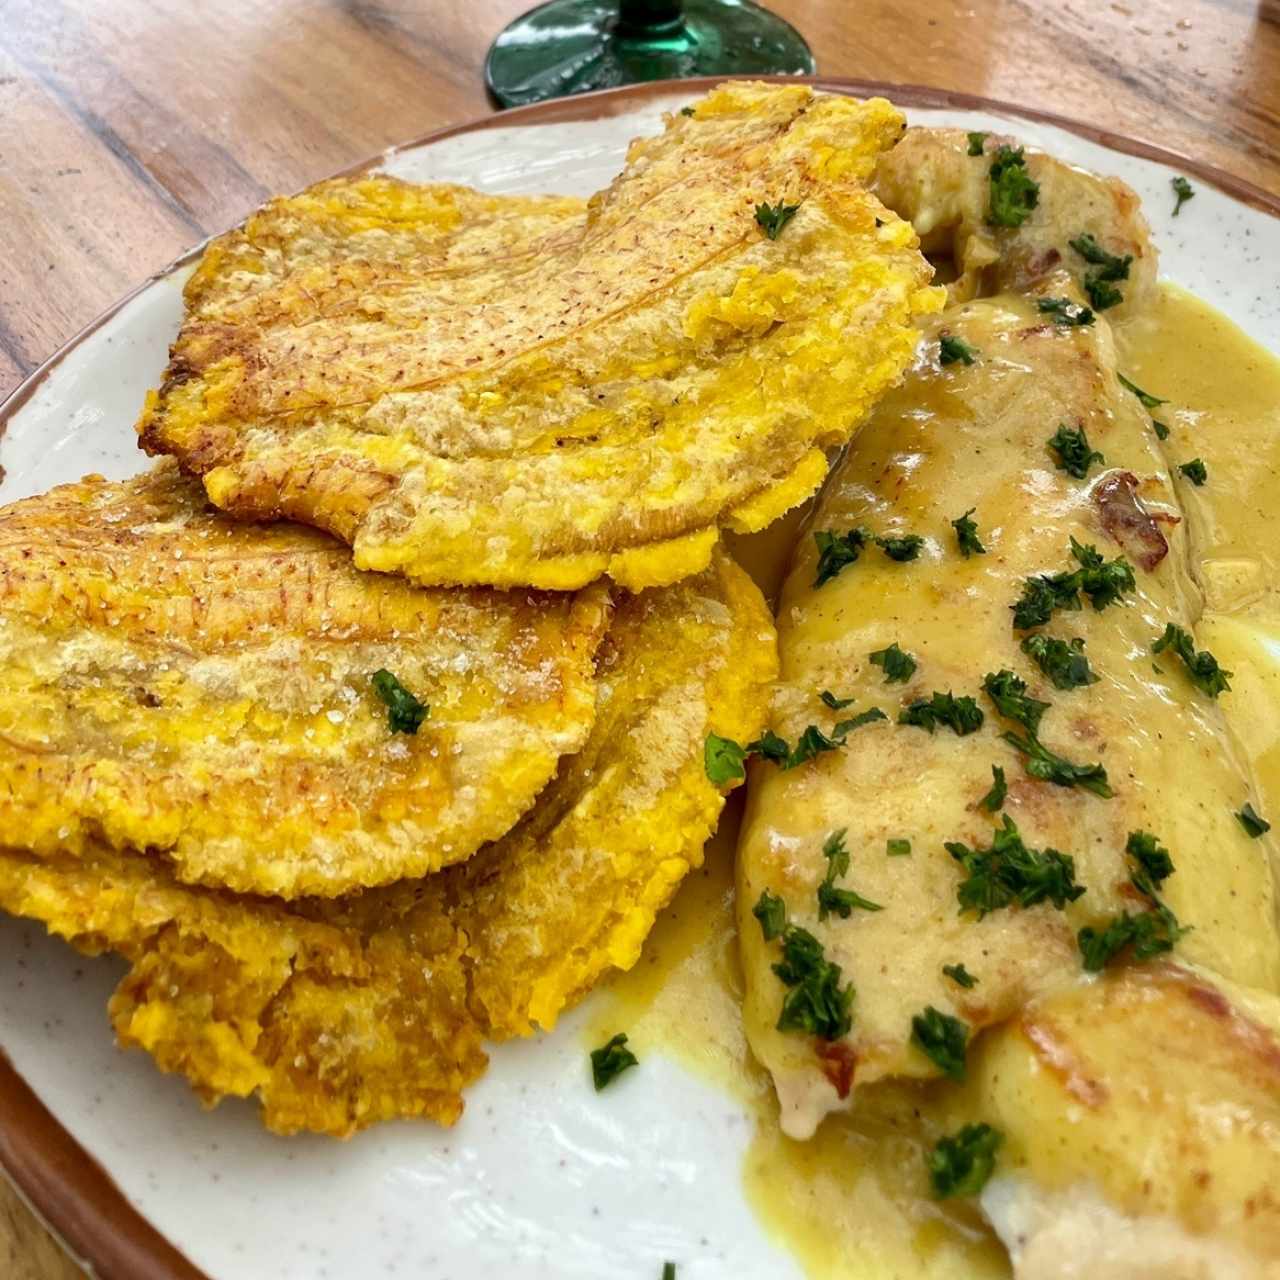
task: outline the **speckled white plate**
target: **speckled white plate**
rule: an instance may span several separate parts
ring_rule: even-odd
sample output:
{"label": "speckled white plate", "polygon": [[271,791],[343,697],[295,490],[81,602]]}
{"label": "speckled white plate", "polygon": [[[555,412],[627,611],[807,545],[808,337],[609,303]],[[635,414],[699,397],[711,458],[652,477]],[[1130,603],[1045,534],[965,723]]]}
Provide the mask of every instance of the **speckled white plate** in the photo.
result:
{"label": "speckled white plate", "polygon": [[[344,1144],[313,1138],[275,1139],[260,1128],[254,1104],[229,1102],[204,1113],[182,1080],[158,1074],[148,1057],[115,1049],[104,1012],[121,967],[111,959],[86,961],[33,925],[0,918],[0,1162],[37,1210],[102,1280],[354,1280],[570,1277],[657,1280],[665,1259],[678,1261],[680,1280],[800,1277],[799,1266],[764,1235],[743,1199],[739,1168],[754,1122],[737,1104],[670,1062],[652,1057],[601,1098],[594,1095],[578,1029],[588,1010],[567,1017],[553,1036],[498,1047],[459,1124],[448,1133],[424,1124],[386,1125]],[[1273,351],[1280,345],[1280,201],[1237,180],[1084,124],[924,89],[825,81],[824,88],[893,97],[914,122],[1002,130],[1090,169],[1123,177],[1143,198],[1167,276],[1210,300]],[[0,407],[0,502],[12,501],[95,471],[122,478],[144,469],[132,428],[145,391],[158,381],[178,325],[190,254],[94,324]],[[591,193],[618,171],[630,137],[659,130],[661,117],[707,86],[644,86],[529,108],[439,134],[389,153],[373,165],[410,179],[454,181],[492,192]],[[1191,173],[1198,193],[1175,221],[1169,182],[1174,173]]]}

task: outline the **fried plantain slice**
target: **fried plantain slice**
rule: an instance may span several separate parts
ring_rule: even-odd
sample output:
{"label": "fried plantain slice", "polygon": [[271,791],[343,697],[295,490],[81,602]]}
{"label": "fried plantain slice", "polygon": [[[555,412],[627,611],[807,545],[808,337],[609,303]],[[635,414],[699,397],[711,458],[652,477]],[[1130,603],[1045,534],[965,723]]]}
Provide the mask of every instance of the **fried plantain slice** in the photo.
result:
{"label": "fried plantain slice", "polygon": [[[212,245],[188,292],[188,312],[161,389],[150,397],[138,426],[144,449],[175,454],[221,508],[246,519],[285,516],[324,528],[353,545],[359,567],[404,573],[419,582],[575,589],[605,573],[631,589],[669,583],[706,566],[721,527],[756,530],[812,493],[826,473],[825,446],[842,443],[909,361],[917,337],[912,318],[941,304],[911,225],[891,214],[861,186],[904,125],[890,103],[817,94],[806,87],[739,83],[719,87],[655,138],[634,142],[622,175],[592,199],[585,217],[566,205],[562,233],[549,228],[555,213],[540,204],[529,232],[466,231],[467,202],[454,194],[456,252],[385,253],[376,233],[402,234],[403,211],[449,202],[435,190],[363,180],[358,191],[333,182],[259,217],[279,224],[270,250],[256,223]],[[338,209],[316,249],[288,219],[305,202]],[[255,291],[240,280],[267,256],[271,283]],[[345,217],[359,229],[339,252]],[[306,228],[322,215],[300,210]]]}
{"label": "fried plantain slice", "polygon": [[287,1133],[305,1129],[342,1136],[385,1118],[420,1116],[451,1124],[461,1112],[461,1089],[484,1070],[483,1036],[501,1039],[553,1025],[559,1012],[610,968],[633,965],[655,917],[687,871],[696,866],[724,802],[702,767],[707,732],[749,739],[763,726],[770,683],[777,669],[775,632],[760,592],[726,555],[717,552],[709,569],[675,586],[622,599],[598,656],[598,710],[592,734],[514,830],[465,863],[426,877],[342,899],[279,901],[178,884],[161,861],[89,843],[79,857],[0,848],[0,908],[38,920],[85,951],[118,950],[132,963],[109,1008],[121,1044],[147,1049],[163,1069],[183,1073],[206,1101],[258,1092],[268,1128]]}
{"label": "fried plantain slice", "polygon": [[[607,621],[608,601],[599,587],[574,595],[416,588],[394,576],[359,573],[342,544],[302,526],[239,525],[209,507],[198,485],[168,461],[146,476],[116,484],[92,477],[0,510],[0,832],[38,854],[83,850],[92,842],[164,854],[181,880],[281,896],[331,895],[425,873],[464,859],[511,828],[554,774],[560,757],[584,744],[594,715],[593,656]],[[417,730],[388,711],[373,676],[386,670],[428,708]]]}

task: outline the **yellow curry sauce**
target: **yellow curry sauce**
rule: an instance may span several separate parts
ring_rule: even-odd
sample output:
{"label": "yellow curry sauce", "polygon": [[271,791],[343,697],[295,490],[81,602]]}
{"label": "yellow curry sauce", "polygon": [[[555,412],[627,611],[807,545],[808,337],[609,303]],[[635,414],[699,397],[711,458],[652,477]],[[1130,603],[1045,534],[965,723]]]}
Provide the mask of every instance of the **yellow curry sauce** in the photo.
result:
{"label": "yellow curry sauce", "polygon": [[[830,1115],[810,1142],[794,1142],[782,1134],[768,1077],[749,1055],[741,1022],[742,979],[734,920],[732,859],[742,805],[730,804],[700,872],[693,874],[654,930],[636,967],[603,991],[585,1035],[595,1045],[622,1028],[639,1054],[662,1051],[754,1110],[758,1125],[742,1169],[746,1195],[768,1232],[793,1253],[811,1278],[882,1280],[928,1275],[943,1280],[1009,1276],[1006,1252],[972,1206],[959,1201],[934,1202],[926,1191],[921,1115],[945,1120],[948,1085],[892,1082],[867,1088],[854,1115]],[[1164,285],[1148,313],[1116,329],[1121,369],[1133,382],[1168,402],[1152,412],[1171,429],[1166,449],[1172,465],[1200,457],[1209,477],[1199,489],[1178,475],[1179,497],[1192,527],[1197,570],[1207,602],[1195,638],[1235,674],[1222,704],[1253,765],[1256,809],[1273,820],[1280,811],[1280,537],[1272,528],[1275,485],[1280,473],[1280,362],[1212,308],[1174,285]],[[764,533],[737,541],[734,551],[773,599],[802,518],[795,514]]]}

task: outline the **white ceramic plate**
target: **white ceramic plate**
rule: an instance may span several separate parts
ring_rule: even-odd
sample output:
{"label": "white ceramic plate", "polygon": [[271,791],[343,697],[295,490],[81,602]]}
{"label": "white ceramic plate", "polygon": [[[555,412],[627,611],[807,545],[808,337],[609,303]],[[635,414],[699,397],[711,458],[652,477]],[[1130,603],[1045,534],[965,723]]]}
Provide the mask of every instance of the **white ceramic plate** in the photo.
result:
{"label": "white ceramic plate", "polygon": [[[113,1046],[104,1007],[121,969],[113,960],[86,961],[33,925],[0,918],[0,1047],[13,1063],[0,1094],[0,1159],[37,1208],[105,1280],[204,1275],[213,1280],[353,1280],[571,1277],[658,1280],[664,1259],[678,1260],[680,1280],[800,1277],[799,1265],[766,1238],[743,1198],[739,1167],[754,1121],[739,1105],[671,1062],[653,1057],[601,1099],[592,1092],[579,1029],[590,1009],[578,1009],[552,1036],[499,1047],[453,1131],[422,1124],[383,1125],[344,1144],[313,1138],[280,1139],[263,1132],[253,1103],[228,1102],[206,1114],[181,1079],[161,1076],[142,1053],[123,1054]],[[1262,207],[1280,203],[1231,179],[1097,131],[927,91],[886,89],[914,122],[1006,131],[1080,165],[1124,178],[1141,196],[1162,257],[1162,273],[1211,301],[1262,343],[1280,353],[1280,222]],[[95,471],[122,478],[145,468],[132,429],[144,392],[158,381],[181,317],[181,286],[191,268],[189,258],[149,283],[64,351],[0,409],[8,427],[0,445],[0,502],[12,501]],[[629,138],[659,130],[661,114],[694,97],[695,87],[652,86],[516,112],[388,153],[376,166],[408,179],[458,181],[492,192],[591,193],[619,170]],[[1198,194],[1174,221],[1170,177],[1190,171]],[[44,1106],[22,1091],[20,1076]]]}

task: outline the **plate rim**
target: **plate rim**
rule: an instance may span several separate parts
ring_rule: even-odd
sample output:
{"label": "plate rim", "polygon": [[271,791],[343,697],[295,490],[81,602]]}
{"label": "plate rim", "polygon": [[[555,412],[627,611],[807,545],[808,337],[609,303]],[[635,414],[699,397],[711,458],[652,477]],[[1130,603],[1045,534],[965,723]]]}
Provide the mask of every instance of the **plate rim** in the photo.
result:
{"label": "plate rim", "polygon": [[[80,1145],[35,1093],[0,1046],[0,1115],[13,1118],[0,1121],[0,1172],[73,1260],[98,1280],[213,1280],[198,1268],[125,1196],[105,1168]],[[702,77],[628,85],[510,109],[431,130],[331,173],[329,177],[351,176],[372,170],[396,154],[422,149],[460,135],[501,127],[590,121],[622,113],[649,100],[687,92],[692,95],[731,79],[807,85],[816,89],[860,97],[885,96],[901,107],[974,110],[1056,126],[1115,151],[1179,170],[1256,209],[1280,219],[1280,197],[1229,172],[1158,145],[1061,114],[973,94],[921,85],[841,77],[772,76]],[[0,403],[0,435],[59,364],[142,293],[198,258],[213,235],[191,247],[128,291],[66,341],[32,371]]]}

